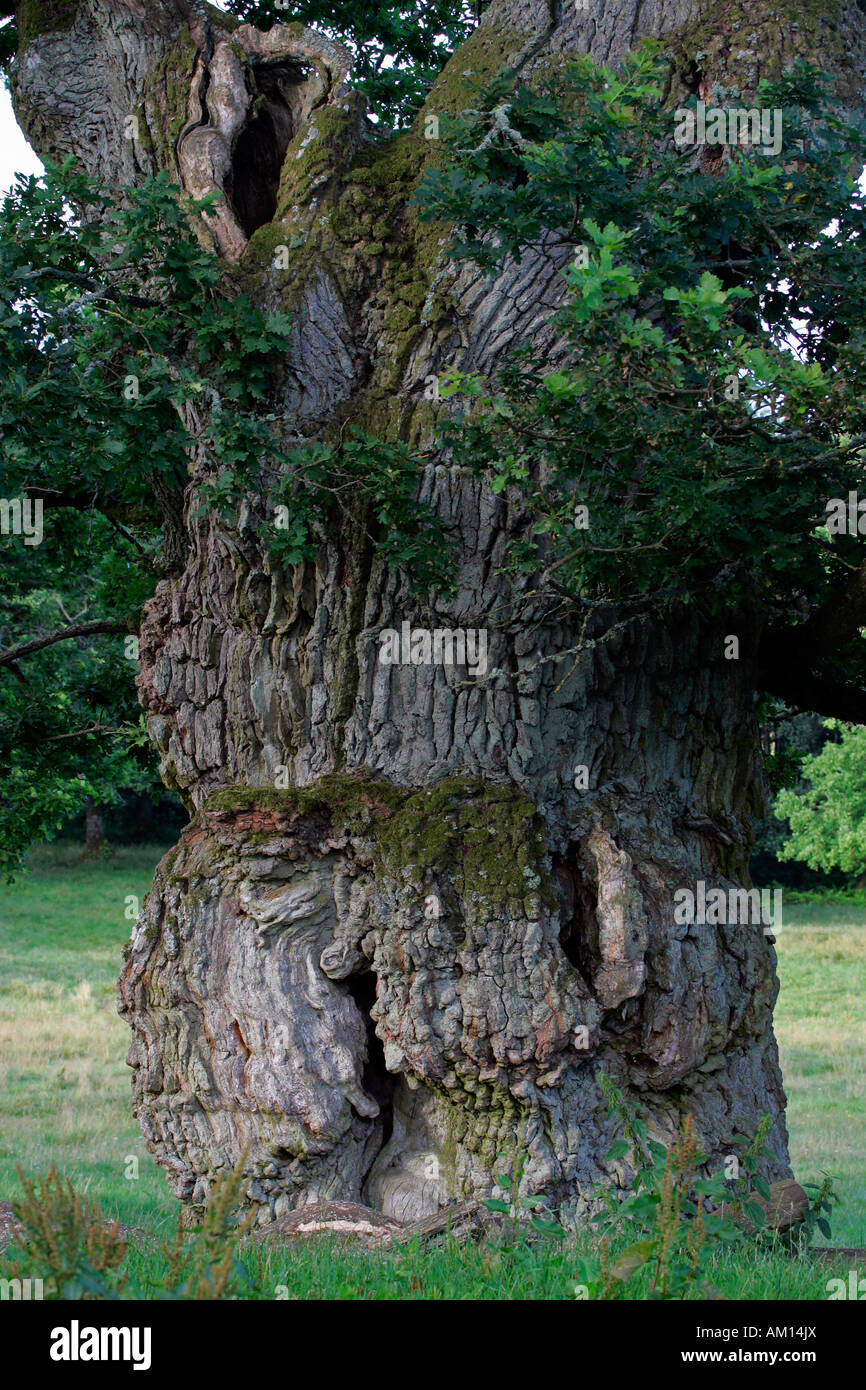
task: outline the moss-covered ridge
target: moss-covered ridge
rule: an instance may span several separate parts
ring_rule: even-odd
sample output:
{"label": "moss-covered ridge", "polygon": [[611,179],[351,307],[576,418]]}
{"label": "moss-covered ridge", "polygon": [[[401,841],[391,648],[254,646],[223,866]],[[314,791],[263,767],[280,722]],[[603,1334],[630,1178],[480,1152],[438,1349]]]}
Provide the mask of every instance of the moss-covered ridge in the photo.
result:
{"label": "moss-covered ridge", "polygon": [[19,37],[19,46],[23,47],[43,34],[66,31],[71,28],[81,0],[23,0],[17,7],[15,20]]}
{"label": "moss-covered ridge", "polygon": [[183,26],[162,61],[150,73],[142,95],[141,108],[145,117],[141,138],[142,147],[156,151],[160,165],[169,170],[173,179],[179,179],[176,154],[178,140],[189,115],[190,84],[194,69],[197,46],[187,26]]}
{"label": "moss-covered ridge", "polygon": [[446,875],[461,895],[477,894],[478,898],[522,901],[539,893],[549,902],[555,901],[548,871],[544,822],[529,797],[508,785],[493,784],[472,776],[452,776],[420,789],[399,788],[389,782],[352,774],[327,774],[310,786],[282,790],[266,787],[231,786],[213,792],[203,804],[198,818],[205,823],[213,816],[237,815],[256,811],[274,813],[293,822],[308,816],[327,814],[331,829],[370,840],[377,869],[388,876],[403,875],[420,884],[429,875]]}
{"label": "moss-covered ridge", "polygon": [[[316,110],[290,145],[283,167],[275,219],[252,235],[243,263],[252,293],[263,272],[278,282],[285,307],[291,310],[307,282],[324,270],[334,285],[351,322],[370,310],[379,317],[375,371],[355,402],[351,416],[357,425],[385,440],[418,443],[432,432],[436,416],[432,405],[402,389],[406,368],[421,337],[429,335],[431,351],[445,346],[454,335],[450,289],[437,275],[451,231],[443,222],[422,222],[412,199],[426,166],[438,164],[443,156],[441,142],[424,136],[427,116],[454,115],[475,101],[478,91],[511,63],[532,35],[482,26],[463,43],[437,80],[412,127],[386,140],[372,140],[363,132],[365,103],[357,92]],[[280,244],[289,248],[289,265],[281,272],[273,271],[274,252]]]}
{"label": "moss-covered ridge", "polygon": [[[842,79],[841,87],[849,97],[857,96],[859,80],[854,59],[849,50],[849,35],[843,22],[844,8],[840,0],[779,0],[757,13],[743,0],[730,0],[727,4],[704,3],[690,22],[662,38],[663,47],[669,52],[681,81],[693,62],[711,87],[711,100],[718,104],[752,97],[759,77],[777,80],[795,57],[836,70]],[[672,96],[679,101],[685,93],[675,82]]]}

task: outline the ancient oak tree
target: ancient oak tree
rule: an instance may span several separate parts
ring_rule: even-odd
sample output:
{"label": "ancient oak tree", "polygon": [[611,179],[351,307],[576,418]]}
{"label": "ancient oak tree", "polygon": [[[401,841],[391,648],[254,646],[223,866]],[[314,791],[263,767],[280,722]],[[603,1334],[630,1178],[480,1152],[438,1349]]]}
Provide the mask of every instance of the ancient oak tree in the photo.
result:
{"label": "ancient oak tree", "polygon": [[[739,659],[727,659],[724,627],[682,603],[617,613],[572,606],[503,562],[526,517],[508,489],[497,491],[437,444],[434,382],[454,370],[490,378],[518,345],[530,342],[536,363],[557,359],[555,322],[576,237],[553,236],[488,273],[447,257],[448,227],[421,219],[412,194],[437,151],[434,119],[460,115],[479,86],[505,70],[530,87],[580,54],[616,67],[643,38],[656,36],[670,57],[670,104],[698,91],[749,94],[803,56],[838,74],[856,101],[866,39],[859,6],[775,3],[495,0],[445,67],[412,127],[387,140],[370,129],[344,46],[296,23],[259,30],[206,5],[162,0],[34,0],[18,6],[20,48],[12,76],[16,114],[39,154],[56,161],[68,155],[117,194],[163,171],[193,199],[219,194],[197,223],[230,289],[292,316],[287,350],[274,364],[273,428],[285,441],[336,441],[349,430],[421,452],[418,494],[455,542],[453,591],[417,586],[372,545],[364,500],[343,496],[309,559],[280,563],[250,521],[255,498],[232,519],[201,500],[217,465],[197,436],[210,404],[206,391],[191,419],[189,482],[171,522],[170,564],[142,618],[140,695],[166,780],[187,802],[193,821],[162,864],[132,937],[121,983],[121,1007],[130,1025],[135,1111],[147,1141],[183,1201],[201,1204],[213,1178],[248,1149],[249,1195],[264,1220],[320,1198],[366,1202],[395,1217],[428,1215],[454,1195],[487,1195],[499,1154],[524,1153],[523,1187],[580,1213],[598,1182],[617,1180],[598,1072],[614,1076],[660,1138],[691,1113],[704,1150],[717,1161],[770,1114],[776,1178],[789,1176],[783,1091],[771,1021],[777,986],[772,938],[758,925],[683,924],[674,918],[674,894],[692,885],[747,886],[753,819],[764,799],[755,714],[764,614],[746,605],[738,621]],[[381,633],[486,633],[485,661],[381,660]]]}

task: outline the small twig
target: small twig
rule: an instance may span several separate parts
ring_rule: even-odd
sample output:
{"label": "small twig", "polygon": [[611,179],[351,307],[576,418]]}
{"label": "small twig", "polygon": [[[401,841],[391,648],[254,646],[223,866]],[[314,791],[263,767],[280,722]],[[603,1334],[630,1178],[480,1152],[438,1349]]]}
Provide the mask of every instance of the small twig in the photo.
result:
{"label": "small twig", "polygon": [[123,728],[116,728],[102,724],[97,721],[86,727],[66,733],[53,736],[44,740],[47,743],[72,739],[94,734],[116,735],[124,732]]}

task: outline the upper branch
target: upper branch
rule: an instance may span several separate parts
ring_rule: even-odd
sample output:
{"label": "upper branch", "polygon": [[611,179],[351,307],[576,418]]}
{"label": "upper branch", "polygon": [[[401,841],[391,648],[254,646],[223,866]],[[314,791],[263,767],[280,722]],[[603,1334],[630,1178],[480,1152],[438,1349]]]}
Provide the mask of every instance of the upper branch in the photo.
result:
{"label": "upper branch", "polygon": [[760,683],[764,689],[782,699],[799,712],[815,712],[856,724],[866,724],[866,689],[853,685],[815,675],[807,669],[797,667],[796,663],[789,661],[784,664],[762,666]]}
{"label": "upper branch", "polygon": [[135,628],[128,622],[107,619],[74,624],[15,645],[0,652],[0,667],[13,667],[22,657],[69,639],[102,634],[132,633]]}

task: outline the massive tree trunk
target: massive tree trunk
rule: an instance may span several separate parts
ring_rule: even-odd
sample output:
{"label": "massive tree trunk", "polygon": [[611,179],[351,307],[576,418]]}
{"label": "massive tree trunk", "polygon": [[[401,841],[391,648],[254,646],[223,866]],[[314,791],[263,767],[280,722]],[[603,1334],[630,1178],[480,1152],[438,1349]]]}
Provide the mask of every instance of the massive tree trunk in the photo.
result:
{"label": "massive tree trunk", "polygon": [[[195,507],[208,459],[199,459],[187,496],[187,554],[147,607],[141,638],[141,695],[166,781],[188,800],[194,822],[163,862],[130,943],[120,1004],[131,1026],[134,1105],[146,1139],[182,1200],[201,1203],[212,1179],[248,1148],[249,1196],[265,1218],[321,1198],[364,1200],[395,1216],[428,1214],[454,1194],[487,1193],[498,1154],[525,1154],[523,1186],[580,1213],[598,1182],[623,1176],[603,1160],[614,1132],[597,1084],[600,1071],[615,1077],[661,1138],[690,1112],[706,1152],[717,1159],[766,1112],[773,1117],[771,1178],[789,1176],[783,1092],[771,1019],[777,987],[772,939],[761,927],[676,924],[674,891],[697,884],[747,886],[752,817],[764,799],[754,707],[759,615],[739,621],[740,660],[725,660],[725,636],[682,610],[660,617],[599,615],[595,630],[561,606],[508,585],[501,572],[505,544],[522,517],[478,480],[432,454],[419,491],[460,536],[457,596],[422,600],[385,568],[347,517],[310,562],[287,573],[272,563],[242,519],[234,531]],[[555,353],[551,321],[570,248],[554,241],[490,279],[444,260],[441,232],[420,225],[407,201],[433,148],[423,122],[385,146],[365,138],[363,99],[345,88],[346,52],[298,25],[259,33],[211,11],[160,0],[32,4],[14,85],[18,116],[41,154],[73,153],[115,188],[165,167],[194,194],[219,186],[229,195],[207,228],[231,275],[263,303],[292,311],[295,327],[276,406],[289,436],[318,439],[336,422],[354,422],[384,438],[430,443],[435,406],[424,398],[425,379],[450,367],[490,373],[521,340]],[[529,79],[579,51],[614,64],[645,34],[663,35],[672,55],[672,95],[699,71],[706,90],[748,91],[799,54],[823,59],[859,94],[865,23],[859,9],[764,3],[707,5],[496,0],[430,93],[427,112],[453,112],[469,102],[467,85],[510,65]],[[402,626],[488,630],[487,674],[439,665],[379,664],[379,633]],[[265,98],[249,121],[253,68]],[[123,138],[127,115],[138,115],[138,139]],[[276,246],[289,247],[289,269],[277,269]],[[579,765],[589,769],[588,788],[574,787]]]}

